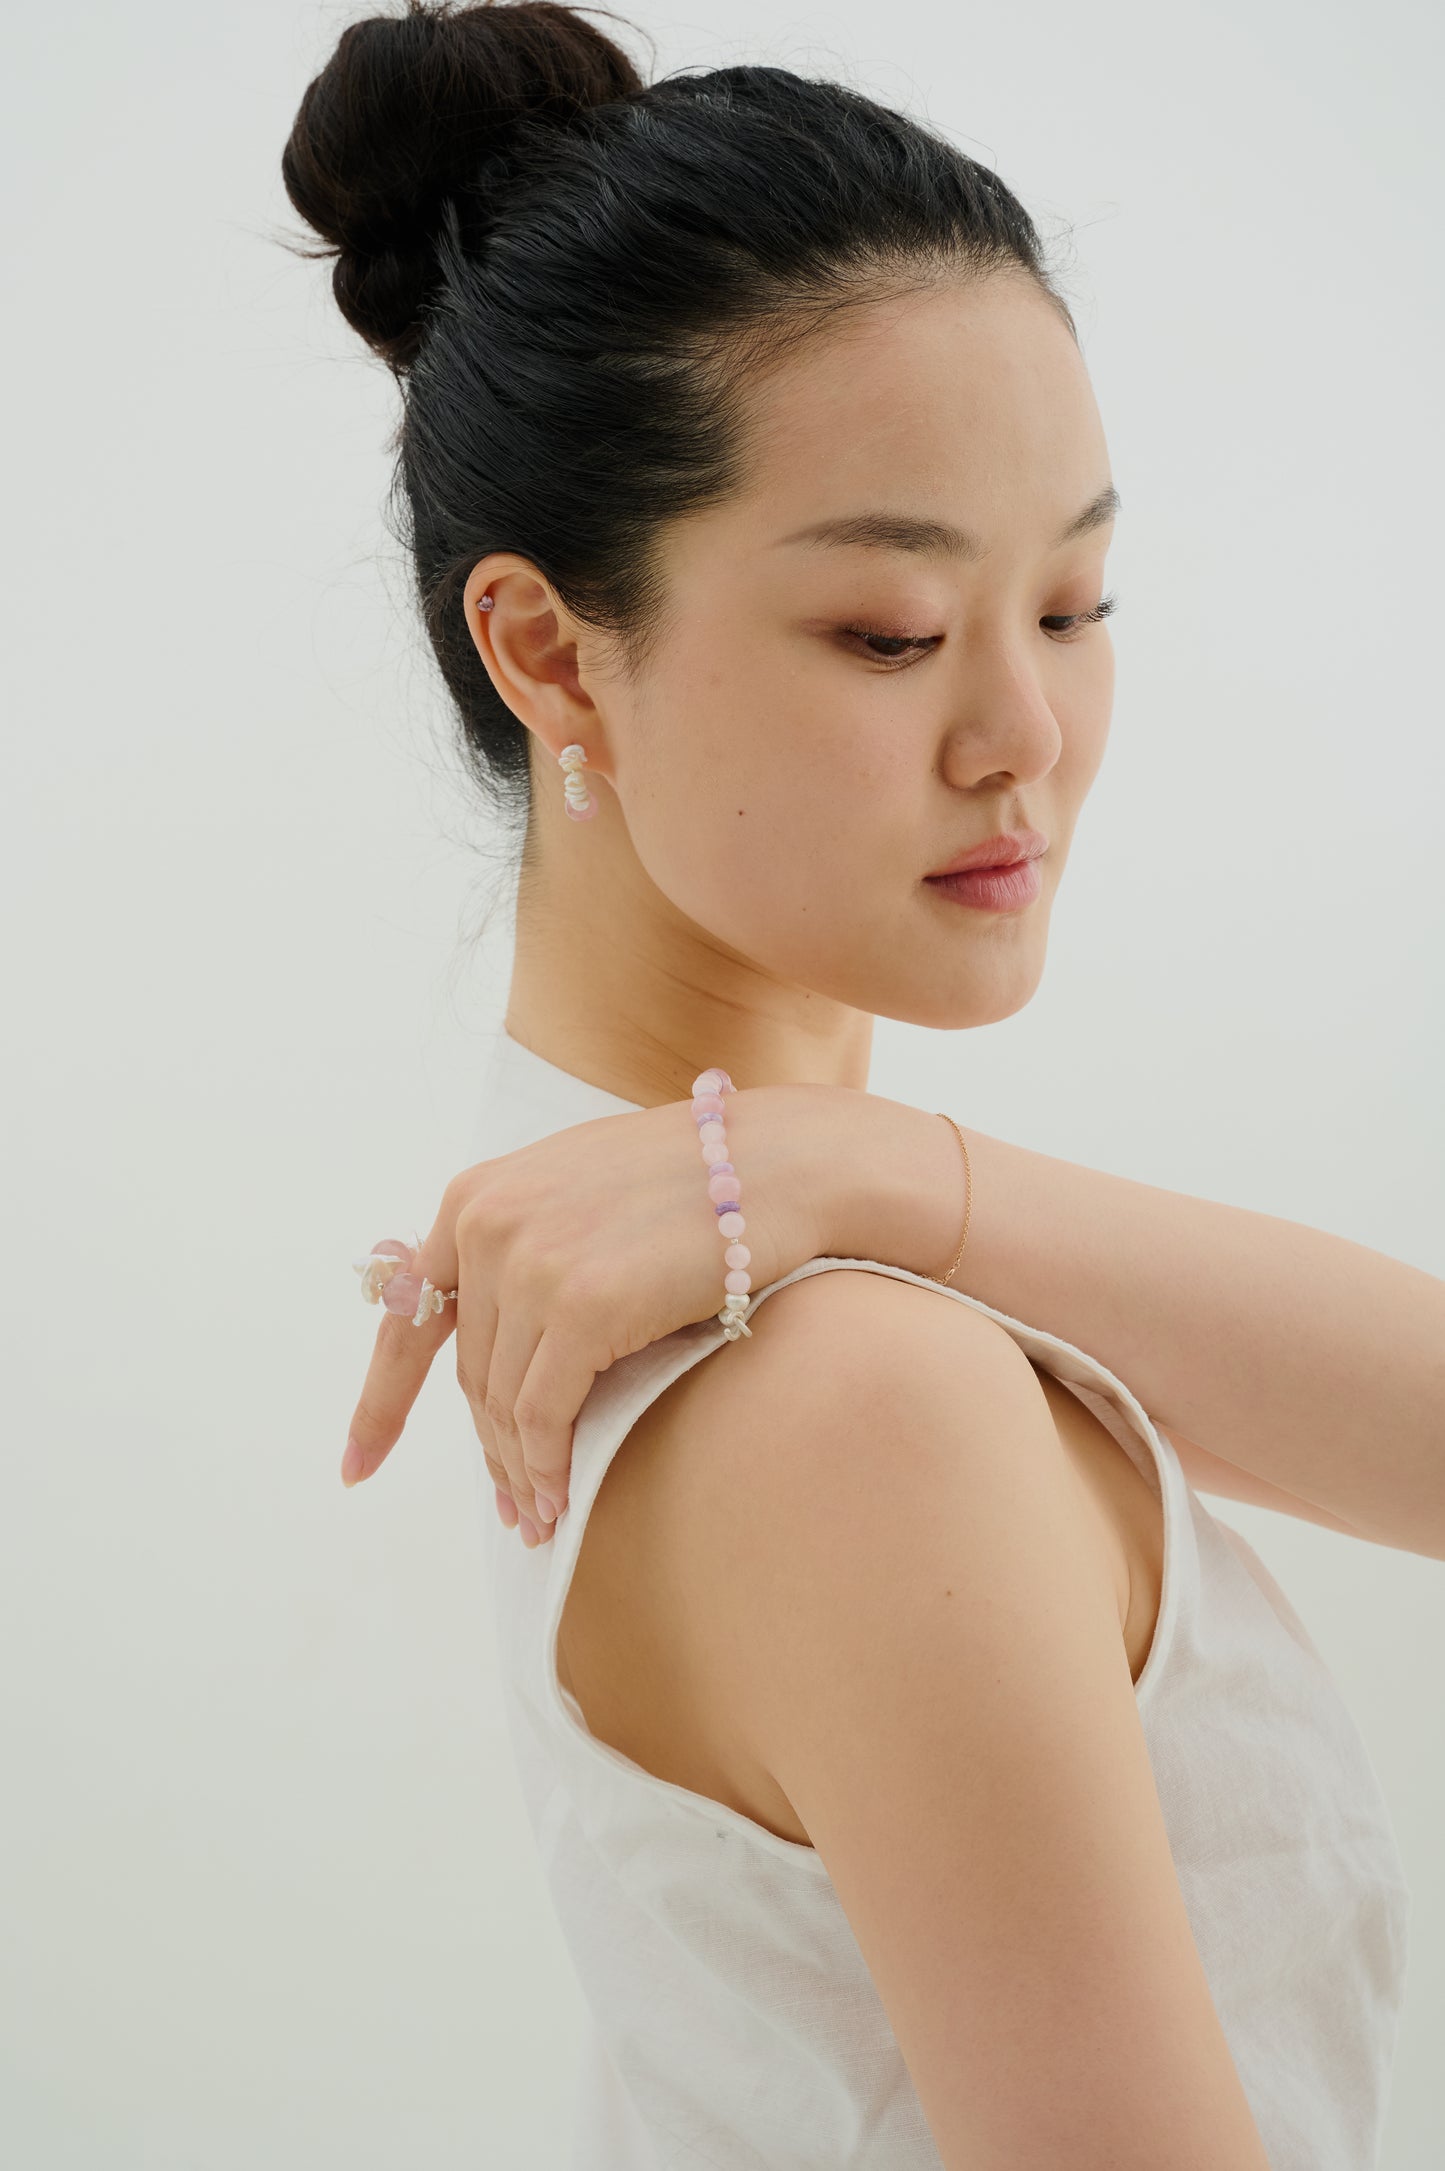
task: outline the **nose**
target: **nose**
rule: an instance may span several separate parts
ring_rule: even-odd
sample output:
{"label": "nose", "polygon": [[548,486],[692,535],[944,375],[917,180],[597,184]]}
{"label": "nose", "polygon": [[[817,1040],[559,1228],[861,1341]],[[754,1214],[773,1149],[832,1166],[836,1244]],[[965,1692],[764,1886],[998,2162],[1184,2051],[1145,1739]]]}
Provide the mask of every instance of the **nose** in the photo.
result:
{"label": "nose", "polygon": [[1048,775],[1058,761],[1065,743],[1058,719],[1037,674],[1014,649],[1000,642],[986,654],[974,653],[961,668],[957,700],[944,751],[943,766],[948,782],[974,789],[991,781],[1029,783]]}

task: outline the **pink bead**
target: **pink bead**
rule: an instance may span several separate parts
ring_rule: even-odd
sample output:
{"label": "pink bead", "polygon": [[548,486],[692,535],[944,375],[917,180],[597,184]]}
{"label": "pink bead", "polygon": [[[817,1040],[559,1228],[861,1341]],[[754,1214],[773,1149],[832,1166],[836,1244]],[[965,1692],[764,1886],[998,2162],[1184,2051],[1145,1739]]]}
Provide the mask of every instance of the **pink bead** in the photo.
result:
{"label": "pink bead", "polygon": [[698,1136],[700,1143],[716,1142],[723,1143],[726,1137],[725,1128],[721,1120],[717,1118],[713,1118],[698,1128]]}
{"label": "pink bead", "polygon": [[725,1278],[725,1288],[728,1293],[745,1293],[751,1290],[751,1276],[744,1271],[737,1270],[728,1272]]}
{"label": "pink bead", "polygon": [[413,1258],[413,1247],[398,1239],[386,1239],[370,1247],[373,1255],[401,1258],[409,1267]]}
{"label": "pink bead", "polygon": [[727,1246],[724,1253],[725,1262],[729,1268],[742,1268],[748,1266],[751,1260],[751,1253],[748,1247],[740,1243],[732,1243]]}
{"label": "pink bead", "polygon": [[729,1149],[724,1141],[708,1140],[702,1145],[702,1157],[705,1162],[715,1164],[728,1161]]}
{"label": "pink bead", "polygon": [[693,1081],[692,1092],[694,1096],[702,1093],[719,1092],[730,1083],[725,1072],[715,1068],[703,1072]]}
{"label": "pink bead", "polygon": [[576,821],[587,821],[595,816],[597,809],[596,799],[590,798],[584,806],[576,806],[564,795],[565,809],[568,817]]}
{"label": "pink bead", "polygon": [[386,1310],[411,1317],[415,1314],[421,1295],[421,1277],[409,1272],[401,1271],[391,1276],[381,1291],[381,1300]]}
{"label": "pink bead", "polygon": [[709,1179],[707,1186],[708,1194],[715,1204],[725,1200],[740,1198],[741,1188],[737,1174],[715,1173]]}
{"label": "pink bead", "polygon": [[707,1110],[721,1115],[724,1111],[723,1100],[721,1093],[706,1093],[694,1096],[692,1105],[695,1113],[700,1113]]}
{"label": "pink bead", "polygon": [[716,1225],[720,1233],[730,1238],[740,1237],[744,1232],[746,1227],[745,1217],[739,1212],[729,1212],[718,1217]]}

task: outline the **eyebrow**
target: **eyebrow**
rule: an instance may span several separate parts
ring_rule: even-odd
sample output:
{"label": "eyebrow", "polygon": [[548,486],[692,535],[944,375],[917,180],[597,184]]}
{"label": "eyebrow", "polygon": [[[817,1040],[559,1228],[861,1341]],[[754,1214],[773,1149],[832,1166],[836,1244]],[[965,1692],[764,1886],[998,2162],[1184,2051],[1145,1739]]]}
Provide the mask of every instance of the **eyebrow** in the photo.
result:
{"label": "eyebrow", "polygon": [[[987,555],[987,547],[975,533],[946,522],[881,511],[868,511],[819,521],[781,538],[778,547],[797,544],[878,548],[975,562]],[[1122,504],[1116,489],[1109,484],[1062,529],[1052,547],[1059,548],[1114,520]]]}

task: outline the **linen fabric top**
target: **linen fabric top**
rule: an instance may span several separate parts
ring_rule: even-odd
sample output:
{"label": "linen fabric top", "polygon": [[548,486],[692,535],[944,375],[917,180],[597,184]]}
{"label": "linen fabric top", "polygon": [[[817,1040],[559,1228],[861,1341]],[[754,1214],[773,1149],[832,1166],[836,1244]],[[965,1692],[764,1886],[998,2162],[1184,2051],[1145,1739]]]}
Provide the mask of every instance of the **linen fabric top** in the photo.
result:
{"label": "linen fabric top", "polygon": [[[589,2033],[576,2087],[571,2171],[936,2171],[942,2162],[882,2004],[821,1856],[712,1799],[655,1776],[594,1735],[556,1673],[557,1628],[591,1508],[612,1458],[649,1402],[727,1339],[712,1317],[686,1326],[599,1374],[576,1420],[568,1501],[551,1540],[530,1551],[497,1518],[484,1459],[476,1450],[503,1698],[520,1781],[554,1906],[589,2008]],[[1135,1695],[1174,1862],[1212,1996],[1273,2171],[1376,2171],[1405,1982],[1410,1897],[1390,1813],[1364,1744],[1325,1662],[1281,1588],[1247,1541],[1203,1507],[1172,1449],[1124,1383],[1086,1352],[949,1287],[942,1294],[985,1313],[1101,1420],[1160,1497],[1165,1550],[1158,1626]],[[486,1077],[479,1148],[488,1159],[580,1122],[637,1108],[540,1057],[501,1028]],[[879,1261],[816,1257],[753,1294],[754,1314],[774,1290],[818,1271],[873,1271],[940,1290],[929,1278]]]}

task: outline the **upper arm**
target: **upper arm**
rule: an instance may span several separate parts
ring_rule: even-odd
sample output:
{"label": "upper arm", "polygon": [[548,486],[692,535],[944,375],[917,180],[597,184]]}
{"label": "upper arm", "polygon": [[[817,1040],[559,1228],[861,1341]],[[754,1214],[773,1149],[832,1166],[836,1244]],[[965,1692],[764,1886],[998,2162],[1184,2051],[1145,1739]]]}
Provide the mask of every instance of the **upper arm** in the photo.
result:
{"label": "upper arm", "polygon": [[1104,1543],[1079,1505],[1047,1402],[1027,1357],[994,1321],[888,1277],[833,1270],[771,1296],[742,1358],[698,1385],[689,1416],[689,1458],[710,1508],[693,1526],[706,1617],[726,1641],[731,1719],[795,1808],[832,1879],[894,2030],[943,2161],[952,2170],[1267,2171],[1266,2159],[1216,2013],[1184,1907],[1143,1737]]}

